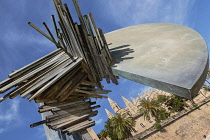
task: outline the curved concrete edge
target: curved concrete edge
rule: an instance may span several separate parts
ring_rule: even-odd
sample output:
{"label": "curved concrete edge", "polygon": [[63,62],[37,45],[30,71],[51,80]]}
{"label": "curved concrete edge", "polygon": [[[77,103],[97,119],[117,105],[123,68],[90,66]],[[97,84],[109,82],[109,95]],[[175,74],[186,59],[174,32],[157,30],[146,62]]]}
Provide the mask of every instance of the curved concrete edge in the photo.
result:
{"label": "curved concrete edge", "polygon": [[206,79],[208,71],[209,65],[209,58],[208,58],[204,71],[203,71],[201,76],[200,77],[194,85],[190,90],[191,95],[191,99],[192,99],[196,96],[203,85]]}
{"label": "curved concrete edge", "polygon": [[208,48],[205,40],[199,33],[192,29],[188,27],[182,25],[167,23],[151,23],[147,24],[144,24],[132,26],[124,28],[105,34],[112,56],[115,61],[115,64],[112,68],[115,75],[149,86],[189,99],[193,99],[198,93],[204,82],[206,78],[207,73],[209,64],[208,55]]}
{"label": "curved concrete edge", "polygon": [[125,78],[129,80],[137,82],[144,85],[159,89],[159,90],[163,90],[163,91],[171,93],[191,100],[192,99],[197,95],[200,89],[205,81],[207,75],[209,63],[209,61],[208,60],[205,68],[202,74],[199,79],[194,86],[190,89],[185,88],[174,85],[160,81],[152,79],[138,75],[131,73],[127,72],[112,68],[114,75]]}

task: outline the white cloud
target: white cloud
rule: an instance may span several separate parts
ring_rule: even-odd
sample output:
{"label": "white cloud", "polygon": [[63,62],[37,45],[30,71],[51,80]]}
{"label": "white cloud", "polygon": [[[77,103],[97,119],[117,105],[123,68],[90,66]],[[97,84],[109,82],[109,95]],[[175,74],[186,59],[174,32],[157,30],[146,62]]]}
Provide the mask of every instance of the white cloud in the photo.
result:
{"label": "white cloud", "polygon": [[143,93],[151,89],[155,89],[154,88],[147,86],[143,88],[142,93]]}
{"label": "white cloud", "polygon": [[17,118],[18,116],[19,102],[19,100],[15,99],[16,100],[12,100],[10,104],[10,108],[5,112],[1,112],[0,117],[0,121],[12,121],[19,118]]}
{"label": "white cloud", "polygon": [[98,125],[102,123],[103,119],[102,118],[97,120],[96,121],[97,126]]}
{"label": "white cloud", "polygon": [[137,96],[140,90],[141,89],[136,88],[132,88],[129,92],[128,97],[132,97]]}
{"label": "white cloud", "polygon": [[9,109],[4,110],[6,109],[3,109],[2,105],[1,107],[0,118],[0,124],[2,124],[2,126],[5,126],[0,128],[0,133],[1,133],[9,129],[12,123],[14,127],[14,123],[15,125],[19,124],[21,119],[20,118],[19,109],[19,105],[20,101],[16,99],[14,99],[9,103],[9,107],[7,106],[8,107],[4,107]]}
{"label": "white cloud", "polygon": [[40,126],[36,128],[37,136],[40,138],[42,138],[46,136],[45,132],[43,126],[44,128],[43,124],[42,126]]}
{"label": "white cloud", "polygon": [[128,96],[129,97],[134,97],[134,98],[138,96],[138,94],[141,94],[142,95],[147,91],[151,89],[155,89],[154,88],[147,86],[142,86],[139,88],[132,88],[129,93]]}
{"label": "white cloud", "polygon": [[[15,30],[10,30],[6,32],[2,38],[7,44],[8,42],[8,47],[17,47],[17,46],[13,44],[18,44],[20,42],[24,42],[26,44],[35,44],[46,45],[44,46],[48,47],[53,45],[53,43],[43,36],[39,35],[39,33],[38,32],[34,30],[34,33],[32,34],[28,32],[24,33],[14,29]],[[33,30],[32,28],[31,30]]]}
{"label": "white cloud", "polygon": [[128,80],[123,78],[120,78],[119,81],[120,84],[126,84],[124,83],[128,82]]}
{"label": "white cloud", "polygon": [[4,128],[0,128],[0,134],[4,132],[6,130]]}
{"label": "white cloud", "polygon": [[184,0],[178,0],[167,2],[164,0],[134,0],[130,1],[126,0],[120,0],[120,2],[117,0],[114,1],[112,0],[109,1],[105,1],[109,3],[108,4],[110,10],[109,11],[112,19],[110,20],[112,21],[123,27],[139,24],[145,23],[158,22],[167,22],[180,24],[185,25],[189,23],[187,23],[188,17],[187,19],[190,10],[191,10],[195,2],[195,0],[188,0],[182,1]]}

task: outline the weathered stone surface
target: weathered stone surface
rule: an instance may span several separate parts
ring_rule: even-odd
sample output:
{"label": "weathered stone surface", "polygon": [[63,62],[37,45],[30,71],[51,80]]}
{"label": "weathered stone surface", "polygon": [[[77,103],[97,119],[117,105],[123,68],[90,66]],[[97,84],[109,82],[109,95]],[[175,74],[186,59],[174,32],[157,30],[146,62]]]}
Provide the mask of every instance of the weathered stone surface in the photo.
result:
{"label": "weathered stone surface", "polygon": [[153,135],[152,135],[145,139],[148,140],[169,140],[167,139],[174,140],[204,140],[203,136],[206,135],[206,136],[210,135],[210,124],[209,126],[210,120],[210,109],[209,107],[210,103],[208,103],[204,105],[190,113],[191,114],[186,115],[168,126],[164,128],[165,132],[158,132]]}
{"label": "weathered stone surface", "polygon": [[187,27],[181,25],[166,23],[153,23],[149,24],[145,24],[133,26],[121,29],[105,34],[111,53],[115,60],[115,65],[113,66],[113,70],[114,74],[127,79],[134,81],[174,94],[190,99],[196,96],[202,85],[203,84],[207,74],[208,64],[208,52],[206,44],[204,39],[195,31]]}

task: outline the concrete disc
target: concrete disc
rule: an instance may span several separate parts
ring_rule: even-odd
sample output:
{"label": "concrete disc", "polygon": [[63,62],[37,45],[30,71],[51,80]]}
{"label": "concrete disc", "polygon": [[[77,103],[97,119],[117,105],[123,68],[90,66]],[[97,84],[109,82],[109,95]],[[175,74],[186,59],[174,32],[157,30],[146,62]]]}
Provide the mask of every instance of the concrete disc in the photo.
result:
{"label": "concrete disc", "polygon": [[106,34],[105,36],[115,63],[112,68],[115,75],[134,81],[174,94],[190,99],[196,96],[204,82],[207,74],[208,68],[208,52],[206,43],[202,36],[195,31],[190,28],[180,25],[168,23],[152,23],[150,24],[143,24],[129,27],[117,30]]}

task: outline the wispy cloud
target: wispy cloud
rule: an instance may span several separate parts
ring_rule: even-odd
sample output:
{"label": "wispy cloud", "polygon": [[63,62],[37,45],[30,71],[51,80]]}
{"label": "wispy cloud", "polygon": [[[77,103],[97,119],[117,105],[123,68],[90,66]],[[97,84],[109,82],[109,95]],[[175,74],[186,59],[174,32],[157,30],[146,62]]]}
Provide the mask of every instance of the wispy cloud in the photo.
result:
{"label": "wispy cloud", "polygon": [[109,6],[109,10],[112,20],[113,21],[119,25],[123,27],[128,26],[145,23],[160,22],[167,22],[180,24],[184,25],[188,24],[188,20],[189,12],[193,7],[194,4],[196,0],[184,0],[186,1],[181,0],[177,0],[168,2],[164,0],[134,0],[130,1],[126,0],[120,0],[120,2],[116,0],[114,1],[107,1]]}
{"label": "wispy cloud", "polygon": [[97,126],[98,125],[102,123],[103,119],[101,118],[97,120],[96,121]]}
{"label": "wispy cloud", "polygon": [[3,109],[3,106],[0,110],[1,110],[0,115],[0,124],[2,124],[0,128],[0,133],[4,132],[9,129],[11,124],[17,124],[15,125],[19,124],[21,119],[20,120],[19,107],[20,101],[16,99],[13,99],[6,108],[8,109],[4,110],[6,109]]}
{"label": "wispy cloud", "polygon": [[0,128],[0,134],[4,132],[6,130],[4,128]]}
{"label": "wispy cloud", "polygon": [[[51,42],[43,36],[40,36],[38,32],[34,31],[34,33],[25,33],[15,29],[11,30],[8,30],[2,37],[2,41],[3,39],[5,43],[10,47],[18,47],[14,44],[17,44],[21,42],[24,42],[26,44],[30,44],[45,45],[47,47],[52,46],[53,43]],[[33,30],[32,28],[31,30]]]}
{"label": "wispy cloud", "polygon": [[140,86],[139,88],[135,88],[131,89],[128,95],[128,97],[137,97],[139,93],[140,94],[143,95],[145,92],[151,89],[155,89],[154,88],[147,86]]}
{"label": "wispy cloud", "polygon": [[18,115],[19,104],[19,100],[15,99],[16,100],[12,100],[10,104],[10,108],[5,112],[1,112],[0,117],[0,121],[12,121],[16,119],[17,119]]}
{"label": "wispy cloud", "polygon": [[43,127],[45,126],[40,126],[36,128],[37,136],[40,138],[42,138],[46,136],[45,132]]}
{"label": "wispy cloud", "polygon": [[123,78],[120,78],[119,81],[120,84],[126,84],[124,83],[128,82],[128,80]]}
{"label": "wispy cloud", "polygon": [[132,97],[137,96],[140,90],[139,88],[132,88],[129,92],[128,97]]}
{"label": "wispy cloud", "polygon": [[154,88],[147,86],[146,86],[141,90],[140,94],[142,94],[151,89],[155,89]]}

